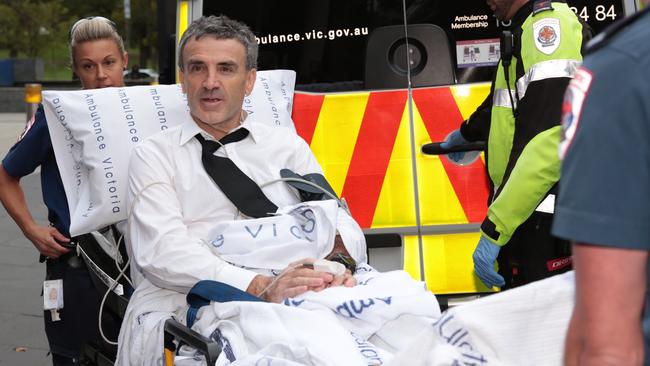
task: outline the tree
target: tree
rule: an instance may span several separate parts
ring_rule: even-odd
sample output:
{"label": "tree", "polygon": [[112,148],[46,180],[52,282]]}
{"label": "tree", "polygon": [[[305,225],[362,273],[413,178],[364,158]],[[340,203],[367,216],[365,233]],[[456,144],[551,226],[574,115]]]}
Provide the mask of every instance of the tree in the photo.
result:
{"label": "tree", "polygon": [[124,18],[124,0],[63,0],[65,5],[69,8],[74,18],[79,18],[98,15],[104,16],[109,18],[115,22],[120,34],[124,37],[126,49],[137,50],[136,54],[130,56],[130,64],[144,67],[152,61],[156,65],[157,28],[156,15],[156,0],[130,0],[131,17],[130,21]]}
{"label": "tree", "polygon": [[77,19],[92,16],[102,16],[113,19],[111,18],[119,6],[122,1],[123,0],[62,0],[65,7],[69,9],[73,18]]}
{"label": "tree", "polygon": [[131,0],[131,30],[130,34],[131,38],[131,46],[137,47],[139,51],[139,66],[144,67],[147,65],[149,60],[154,60],[154,65],[157,58],[154,51],[157,45],[157,41],[156,0]]}
{"label": "tree", "polygon": [[8,49],[10,57],[15,58],[22,54],[31,57],[38,57],[45,48],[53,42],[59,42],[64,38],[70,23],[68,12],[61,0],[50,0],[46,1],[32,0],[6,0],[0,7],[0,44],[0,48]]}
{"label": "tree", "polygon": [[[104,16],[114,21],[120,34],[126,37],[126,25],[124,17],[124,0],[3,0],[0,4],[0,49],[5,49],[9,51],[9,57],[13,58],[24,57],[44,57],[49,51],[56,50],[52,53],[58,62],[69,40],[69,30],[71,25],[80,18],[92,16]],[[125,46],[135,52],[131,57],[132,64],[144,67],[150,64],[156,64],[157,31],[156,12],[156,0],[130,0],[131,6],[131,18],[129,22],[130,43]]]}

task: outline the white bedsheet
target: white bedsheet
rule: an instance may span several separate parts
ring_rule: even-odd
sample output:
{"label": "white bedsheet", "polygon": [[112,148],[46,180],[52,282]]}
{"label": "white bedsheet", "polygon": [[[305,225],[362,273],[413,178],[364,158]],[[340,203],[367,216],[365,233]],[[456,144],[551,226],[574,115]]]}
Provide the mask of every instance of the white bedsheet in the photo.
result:
{"label": "white bedsheet", "polygon": [[399,353],[389,362],[387,366],[400,366],[404,365],[417,366],[470,365],[547,366],[562,365],[565,338],[574,302],[574,271],[553,277],[524,286],[469,302],[446,311],[437,322],[416,337],[417,341]]}
{"label": "white bedsheet", "polygon": [[384,365],[394,352],[403,349],[414,341],[415,337],[430,326],[440,315],[439,305],[434,295],[427,291],[422,282],[415,281],[404,271],[380,273],[364,265],[357,277],[359,285],[352,288],[339,287],[327,289],[321,292],[309,292],[303,295],[285,300],[284,304],[274,304],[246,302],[213,303],[200,311],[193,329],[222,343],[225,349],[217,364],[232,362],[237,365],[275,364],[326,365]]}
{"label": "white bedsheet", "polygon": [[[288,308],[277,305],[231,303],[214,305],[201,312],[201,319],[196,326],[215,339],[227,340],[225,348],[231,350],[219,359],[218,365],[230,364],[226,354],[237,357],[231,365],[345,365],[430,366],[474,365],[507,366],[531,365],[549,366],[562,365],[564,339],[573,305],[574,273],[565,274],[476,300],[451,309],[422,327],[423,316],[404,315],[391,322],[387,322],[374,334],[367,338],[358,334],[348,332],[352,323],[340,320],[348,317],[330,310],[330,304],[305,313],[301,306]],[[397,353],[388,345],[399,338]],[[392,276],[396,273],[387,273],[377,277]],[[328,299],[324,303],[337,303]],[[215,317],[222,317],[221,321],[215,321]],[[307,298],[317,296],[310,293]],[[303,304],[310,302],[306,298]]]}
{"label": "white bedsheet", "polygon": [[[336,303],[323,292],[323,304],[310,301],[311,293],[288,301],[301,301],[313,310],[279,304],[226,303],[209,305],[201,310],[195,327],[205,335],[222,341],[225,351],[218,361],[218,365],[229,364],[228,356],[234,360],[233,365],[381,365],[396,366],[488,365],[495,366],[541,365],[545,366],[562,365],[563,346],[574,299],[574,273],[569,273],[476,300],[451,309],[433,321],[418,315],[402,315],[380,327],[349,322],[344,315],[336,314],[327,303]],[[155,320],[156,313],[148,313],[132,326],[141,334],[133,333],[134,346],[141,350],[142,364],[154,365],[155,355],[161,348],[145,336],[159,338],[158,333],[145,323],[139,324],[141,320]],[[177,365],[197,365],[202,364],[191,351],[185,350],[182,356],[177,357]],[[399,277],[398,272],[389,272],[376,277]],[[351,333],[350,329],[365,332],[365,336]],[[391,344],[398,344],[399,350],[391,349]],[[376,316],[385,316],[386,311],[380,311]],[[121,365],[133,364],[123,360]],[[341,312],[348,313],[343,305]],[[160,314],[161,319],[170,314]]]}

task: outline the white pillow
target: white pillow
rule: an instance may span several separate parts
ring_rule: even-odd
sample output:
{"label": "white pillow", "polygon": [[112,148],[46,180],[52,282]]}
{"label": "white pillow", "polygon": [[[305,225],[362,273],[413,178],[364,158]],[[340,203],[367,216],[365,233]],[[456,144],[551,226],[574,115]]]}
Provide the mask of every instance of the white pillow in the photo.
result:
{"label": "white pillow", "polygon": [[[84,234],[125,219],[127,215],[126,198],[128,179],[128,166],[130,154],[133,147],[150,135],[181,123],[190,118],[186,97],[178,85],[141,86],[71,91],[43,91],[43,103],[54,150],[67,197],[71,219],[70,234],[74,236]],[[250,96],[245,98],[243,107],[249,114],[258,114],[269,117],[257,119],[278,126],[290,127],[295,130],[291,117],[295,72],[288,70],[258,71],[254,88]]]}

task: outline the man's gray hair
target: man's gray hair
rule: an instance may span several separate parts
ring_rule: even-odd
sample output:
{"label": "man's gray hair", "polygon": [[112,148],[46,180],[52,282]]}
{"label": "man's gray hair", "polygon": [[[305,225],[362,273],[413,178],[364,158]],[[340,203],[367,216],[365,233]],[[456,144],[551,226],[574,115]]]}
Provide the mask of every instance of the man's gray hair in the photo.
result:
{"label": "man's gray hair", "polygon": [[246,51],[246,67],[248,70],[257,68],[258,45],[255,36],[247,25],[227,17],[223,15],[219,16],[204,16],[192,22],[183,35],[179,44],[178,66],[181,71],[184,71],[183,60],[183,52],[185,47],[189,40],[193,39],[198,40],[203,36],[208,35],[218,39],[234,39],[240,42],[244,47]]}

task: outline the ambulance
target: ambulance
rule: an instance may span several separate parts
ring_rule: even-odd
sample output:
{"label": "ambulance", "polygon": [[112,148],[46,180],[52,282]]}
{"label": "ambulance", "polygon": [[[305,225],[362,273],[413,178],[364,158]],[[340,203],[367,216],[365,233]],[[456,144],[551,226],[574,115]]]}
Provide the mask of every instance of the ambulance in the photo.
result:
{"label": "ambulance", "polygon": [[[441,141],[476,109],[489,92],[490,81],[500,55],[499,36],[506,23],[497,20],[485,2],[472,0],[257,0],[223,1],[181,0],[174,4],[158,1],[161,30],[169,35],[160,45],[160,81],[171,83],[176,81],[175,61],[178,40],[191,21],[203,15],[225,15],[248,24],[257,36],[259,47],[259,69],[291,69],[297,72],[292,117],[297,133],[309,143],[333,189],[346,201],[354,217],[364,229],[369,247],[370,264],[381,270],[403,268],[415,278],[426,281],[428,288],[442,299],[490,292],[474,274],[471,256],[479,238],[479,226],[486,214],[488,189],[483,157],[477,154],[475,159],[456,164],[442,155],[429,155],[422,152],[422,145]],[[640,2],[633,0],[568,0],[570,7],[598,33],[611,23],[640,9]]]}

